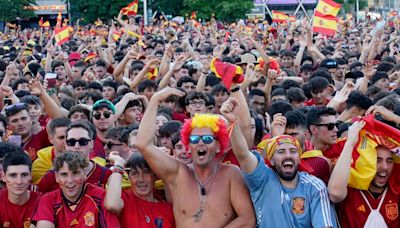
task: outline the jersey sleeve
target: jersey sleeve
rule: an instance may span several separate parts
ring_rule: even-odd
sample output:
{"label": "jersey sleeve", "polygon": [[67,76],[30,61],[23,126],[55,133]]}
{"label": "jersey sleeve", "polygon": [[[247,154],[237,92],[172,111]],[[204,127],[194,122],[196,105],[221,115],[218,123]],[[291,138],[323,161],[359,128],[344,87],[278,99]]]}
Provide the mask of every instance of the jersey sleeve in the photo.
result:
{"label": "jersey sleeve", "polygon": [[243,172],[244,177],[247,184],[249,188],[250,192],[256,191],[263,186],[264,183],[268,181],[268,178],[272,171],[271,169],[267,167],[264,161],[264,160],[258,152],[254,151],[251,152],[257,157],[258,163],[258,164],[255,170],[251,173],[247,173]]}
{"label": "jersey sleeve", "polygon": [[33,215],[32,221],[36,224],[39,221],[43,220],[51,222],[54,224],[55,222],[55,217],[53,205],[54,203],[51,196],[55,194],[50,193],[48,194],[46,194],[41,197]]}
{"label": "jersey sleeve", "polygon": [[330,202],[328,195],[327,189],[323,182],[320,179],[315,178],[315,187],[312,191],[312,195],[310,205],[311,216],[312,222],[313,227],[337,227],[336,222],[335,215],[335,211],[333,206]]}

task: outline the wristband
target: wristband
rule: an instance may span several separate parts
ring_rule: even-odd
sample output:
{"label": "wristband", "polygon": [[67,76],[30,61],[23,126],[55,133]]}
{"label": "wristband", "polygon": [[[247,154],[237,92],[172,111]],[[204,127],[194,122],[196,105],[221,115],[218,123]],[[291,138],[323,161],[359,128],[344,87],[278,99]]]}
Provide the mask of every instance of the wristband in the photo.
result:
{"label": "wristband", "polygon": [[239,86],[237,87],[236,87],[232,89],[231,88],[231,93],[232,93],[236,92],[240,90],[240,86]]}
{"label": "wristband", "polygon": [[124,175],[124,170],[121,166],[117,165],[114,165],[111,169],[112,173],[118,173],[122,175]]}

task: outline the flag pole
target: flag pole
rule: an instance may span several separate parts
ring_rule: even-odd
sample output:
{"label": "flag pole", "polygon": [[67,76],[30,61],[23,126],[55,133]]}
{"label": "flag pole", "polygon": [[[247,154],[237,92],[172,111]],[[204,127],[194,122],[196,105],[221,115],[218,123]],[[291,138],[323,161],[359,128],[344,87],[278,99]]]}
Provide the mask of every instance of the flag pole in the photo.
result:
{"label": "flag pole", "polygon": [[147,27],[148,23],[148,17],[147,13],[148,15],[147,8],[147,0],[143,0],[143,5],[144,11],[143,16],[144,14],[144,25],[146,25]]}
{"label": "flag pole", "polygon": [[359,23],[359,0],[356,0],[356,23]]}

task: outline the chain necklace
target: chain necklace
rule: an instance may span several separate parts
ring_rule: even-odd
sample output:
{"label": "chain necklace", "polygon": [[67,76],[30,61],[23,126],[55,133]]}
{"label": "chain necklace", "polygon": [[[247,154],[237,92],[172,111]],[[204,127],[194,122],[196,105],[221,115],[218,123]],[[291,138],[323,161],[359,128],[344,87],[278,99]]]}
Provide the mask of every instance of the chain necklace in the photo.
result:
{"label": "chain necklace", "polygon": [[198,208],[193,216],[195,222],[199,222],[201,218],[204,211],[204,207],[207,201],[208,197],[205,187],[207,183],[211,180],[210,190],[210,192],[212,187],[217,170],[218,166],[218,164],[217,164],[213,171],[213,173],[208,176],[204,182],[201,182],[197,176],[193,168],[193,171],[192,169],[195,178],[198,184],[199,192],[200,203],[200,207]]}

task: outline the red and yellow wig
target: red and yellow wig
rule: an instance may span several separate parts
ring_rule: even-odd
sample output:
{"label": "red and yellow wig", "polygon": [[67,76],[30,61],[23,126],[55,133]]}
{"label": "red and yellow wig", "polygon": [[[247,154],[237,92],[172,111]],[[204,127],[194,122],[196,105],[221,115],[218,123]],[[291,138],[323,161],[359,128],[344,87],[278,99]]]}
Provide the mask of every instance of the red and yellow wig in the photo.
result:
{"label": "red and yellow wig", "polygon": [[220,155],[224,154],[224,153],[227,148],[229,144],[229,136],[227,130],[227,126],[224,120],[220,116],[212,114],[197,114],[191,119],[186,119],[181,131],[181,140],[187,152],[189,151],[189,138],[193,129],[196,128],[209,128],[213,132],[215,139],[219,142],[220,146]]}

